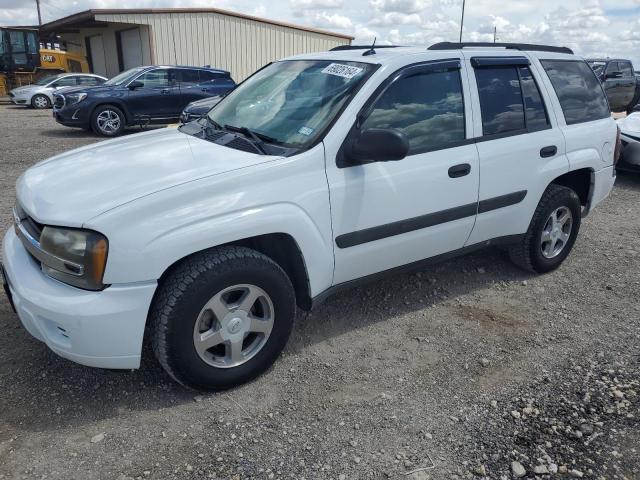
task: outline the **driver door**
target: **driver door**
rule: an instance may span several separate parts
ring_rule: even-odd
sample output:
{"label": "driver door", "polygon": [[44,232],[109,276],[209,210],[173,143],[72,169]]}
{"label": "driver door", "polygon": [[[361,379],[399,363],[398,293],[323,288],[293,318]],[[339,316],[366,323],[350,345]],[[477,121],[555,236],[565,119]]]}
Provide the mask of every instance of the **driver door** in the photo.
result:
{"label": "driver door", "polygon": [[[444,60],[410,66],[396,72],[383,83],[364,106],[345,142],[336,151],[327,143],[327,172],[330,190],[335,259],[334,285],[462,248],[473,228],[477,210],[479,182],[479,163],[476,145],[466,140],[472,135],[471,106],[464,103],[464,98],[470,98],[466,76],[461,75],[461,62],[457,60]],[[408,137],[410,148],[408,156],[398,161],[356,164],[342,162],[345,146],[362,132],[371,128],[398,129]]]}
{"label": "driver door", "polygon": [[175,79],[175,72],[173,69],[161,68],[148,71],[136,78],[143,85],[128,92],[127,105],[130,111],[136,119],[141,119],[148,118],[152,120],[160,120],[177,118],[181,111],[181,96],[179,86]]}

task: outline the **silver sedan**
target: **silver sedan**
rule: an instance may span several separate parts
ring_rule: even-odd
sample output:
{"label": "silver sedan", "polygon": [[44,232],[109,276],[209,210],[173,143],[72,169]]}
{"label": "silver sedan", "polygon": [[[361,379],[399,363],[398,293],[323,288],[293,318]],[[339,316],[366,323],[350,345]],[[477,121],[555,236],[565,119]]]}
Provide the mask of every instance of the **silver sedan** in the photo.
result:
{"label": "silver sedan", "polygon": [[51,108],[53,101],[53,93],[67,87],[84,86],[93,86],[103,84],[107,79],[101,76],[87,73],[63,73],[56,75],[48,75],[41,78],[33,84],[19,87],[14,89],[9,92],[10,100],[17,105],[24,105],[39,109]]}

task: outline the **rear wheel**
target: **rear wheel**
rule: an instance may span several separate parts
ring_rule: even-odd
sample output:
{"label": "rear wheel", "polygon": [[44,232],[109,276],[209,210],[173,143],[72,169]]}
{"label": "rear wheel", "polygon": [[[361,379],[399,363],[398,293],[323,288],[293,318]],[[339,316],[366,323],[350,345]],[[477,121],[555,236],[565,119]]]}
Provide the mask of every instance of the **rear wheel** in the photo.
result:
{"label": "rear wheel", "polygon": [[33,96],[31,103],[32,107],[36,109],[46,109],[51,108],[51,102],[49,98],[45,95],[41,94],[38,94]]}
{"label": "rear wheel", "polygon": [[123,113],[119,108],[112,105],[103,105],[97,107],[92,114],[91,121],[91,126],[94,132],[101,135],[110,137],[120,135],[125,127],[125,117]]}
{"label": "rear wheel", "polygon": [[222,247],[190,257],[176,267],[161,285],[154,301],[150,319],[153,332],[153,347],[156,357],[168,373],[181,384],[200,390],[215,390],[227,388],[249,381],[265,371],[277,358],[285,346],[291,331],[295,315],[295,294],[287,274],[273,260],[253,250],[242,247]]}
{"label": "rear wheel", "polygon": [[511,247],[509,253],[512,260],[519,266],[527,270],[538,273],[544,273],[557,269],[569,254],[575,242],[581,223],[581,205],[577,194],[569,188],[552,184],[547,189],[543,195],[533,216],[528,230],[520,243]]}

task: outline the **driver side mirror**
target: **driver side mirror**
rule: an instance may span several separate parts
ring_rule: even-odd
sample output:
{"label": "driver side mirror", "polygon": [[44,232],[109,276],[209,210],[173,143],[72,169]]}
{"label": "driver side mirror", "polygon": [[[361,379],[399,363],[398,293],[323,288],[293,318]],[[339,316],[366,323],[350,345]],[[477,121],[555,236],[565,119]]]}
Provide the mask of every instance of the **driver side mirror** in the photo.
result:
{"label": "driver side mirror", "polygon": [[140,81],[136,80],[134,81],[132,81],[128,86],[128,87],[130,90],[134,90],[138,88],[144,87],[144,83]]}
{"label": "driver side mirror", "polygon": [[404,159],[407,155],[410,147],[408,138],[404,133],[396,129],[371,128],[364,131],[360,135],[352,144],[350,149],[346,153],[350,160],[355,164],[363,164],[386,161],[396,161]]}

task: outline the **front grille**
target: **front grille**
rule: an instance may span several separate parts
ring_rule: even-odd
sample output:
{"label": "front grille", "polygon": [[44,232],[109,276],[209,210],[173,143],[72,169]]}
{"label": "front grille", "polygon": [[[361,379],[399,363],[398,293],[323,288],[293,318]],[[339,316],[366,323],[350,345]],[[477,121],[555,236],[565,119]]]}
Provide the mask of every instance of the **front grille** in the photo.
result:
{"label": "front grille", "polygon": [[23,224],[25,228],[32,237],[38,241],[40,241],[41,234],[44,227],[43,225],[37,222],[29,216],[22,220],[22,224]]}
{"label": "front grille", "polygon": [[54,107],[58,109],[64,108],[65,100],[63,95],[55,95]]}

